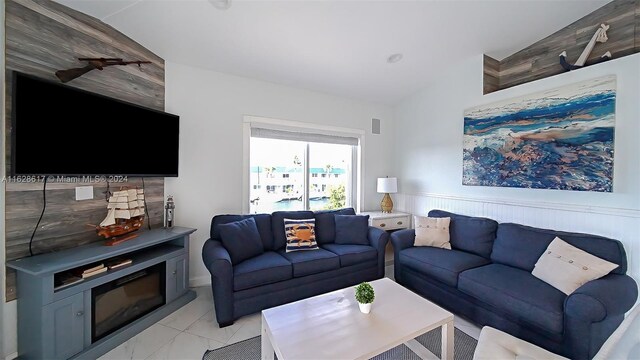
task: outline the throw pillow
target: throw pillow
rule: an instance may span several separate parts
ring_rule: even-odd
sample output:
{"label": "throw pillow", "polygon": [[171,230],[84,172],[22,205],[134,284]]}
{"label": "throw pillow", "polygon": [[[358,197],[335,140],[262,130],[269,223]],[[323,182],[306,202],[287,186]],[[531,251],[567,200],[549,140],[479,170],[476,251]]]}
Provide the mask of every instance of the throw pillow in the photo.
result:
{"label": "throw pillow", "polygon": [[335,243],[338,244],[365,245],[370,245],[370,242],[368,238],[369,215],[335,215],[336,232]]}
{"label": "throw pillow", "polygon": [[449,227],[451,218],[449,217],[436,218],[419,216],[414,216],[415,236],[414,246],[427,246],[447,249],[451,249]]}
{"label": "throw pillow", "polygon": [[315,237],[315,219],[290,219],[284,218],[284,225],[287,243],[286,246],[286,252],[298,251],[299,250],[313,250],[318,249]]}
{"label": "throw pillow", "polygon": [[247,259],[254,257],[263,253],[264,249],[256,223],[254,218],[248,218],[243,220],[219,225],[219,231],[223,245],[230,255],[233,266]]}
{"label": "throw pillow", "polygon": [[618,267],[618,265],[602,259],[571,245],[556,236],[538,260],[532,272],[533,275],[568,295],[572,293],[587,282],[603,277],[613,270]]}
{"label": "throw pillow", "polygon": [[345,209],[331,210],[322,210],[314,212],[314,216],[316,220],[316,239],[319,245],[331,243],[334,243],[335,239],[335,215],[356,215],[354,208],[343,208]]}

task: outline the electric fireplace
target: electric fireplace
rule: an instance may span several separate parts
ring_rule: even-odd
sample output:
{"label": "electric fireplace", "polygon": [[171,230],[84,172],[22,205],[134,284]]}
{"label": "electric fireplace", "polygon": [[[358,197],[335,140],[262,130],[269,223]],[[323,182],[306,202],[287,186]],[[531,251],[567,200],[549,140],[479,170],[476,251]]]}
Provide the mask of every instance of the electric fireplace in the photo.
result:
{"label": "electric fireplace", "polygon": [[166,286],[165,282],[166,264],[161,263],[115,280],[92,289],[92,343],[162,306],[166,303]]}

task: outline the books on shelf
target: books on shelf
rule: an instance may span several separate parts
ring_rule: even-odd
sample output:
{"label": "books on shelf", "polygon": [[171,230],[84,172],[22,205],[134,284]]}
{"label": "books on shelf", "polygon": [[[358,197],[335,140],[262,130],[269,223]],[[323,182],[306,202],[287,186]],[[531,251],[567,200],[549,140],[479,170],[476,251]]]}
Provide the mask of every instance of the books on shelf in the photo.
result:
{"label": "books on shelf", "polygon": [[99,274],[107,271],[109,269],[103,265],[102,267],[96,270],[89,272],[85,272],[81,274],[82,278],[88,278]]}
{"label": "books on shelf", "polygon": [[76,276],[69,272],[63,272],[65,273],[56,274],[54,284],[54,290],[59,290],[80,282],[82,282],[84,279],[81,277]]}
{"label": "books on shelf", "polygon": [[96,264],[92,264],[87,267],[82,267],[56,274],[54,282],[54,290],[58,290],[83,281],[83,280],[108,271],[108,270],[117,269],[127,266],[133,263],[132,259],[126,258],[118,258],[120,257],[107,260],[103,263]]}
{"label": "books on shelf", "polygon": [[83,269],[83,272],[81,273],[90,273],[102,269],[100,268],[104,268],[104,264],[101,263],[99,264],[89,268]]}
{"label": "books on shelf", "polygon": [[106,262],[106,266],[107,266],[109,270],[116,269],[132,264],[132,259],[120,258],[115,258],[107,261]]}
{"label": "books on shelf", "polygon": [[104,263],[99,263],[101,264],[94,265],[87,268],[80,268],[72,270],[72,273],[76,276],[83,278],[88,278],[99,274],[108,271],[107,267],[105,267]]}

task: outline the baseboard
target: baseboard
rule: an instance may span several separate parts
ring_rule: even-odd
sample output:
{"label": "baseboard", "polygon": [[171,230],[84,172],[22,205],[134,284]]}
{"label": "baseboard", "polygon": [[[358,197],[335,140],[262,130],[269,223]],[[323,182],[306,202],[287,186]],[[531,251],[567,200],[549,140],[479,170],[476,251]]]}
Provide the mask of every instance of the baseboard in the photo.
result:
{"label": "baseboard", "polygon": [[10,354],[5,357],[5,360],[12,360],[17,359],[18,355],[17,351],[16,353],[15,351],[14,353]]}
{"label": "baseboard", "polygon": [[192,287],[199,287],[209,285],[211,284],[211,278],[212,277],[204,275],[206,276],[202,276],[191,278],[190,278],[189,282],[189,286]]}

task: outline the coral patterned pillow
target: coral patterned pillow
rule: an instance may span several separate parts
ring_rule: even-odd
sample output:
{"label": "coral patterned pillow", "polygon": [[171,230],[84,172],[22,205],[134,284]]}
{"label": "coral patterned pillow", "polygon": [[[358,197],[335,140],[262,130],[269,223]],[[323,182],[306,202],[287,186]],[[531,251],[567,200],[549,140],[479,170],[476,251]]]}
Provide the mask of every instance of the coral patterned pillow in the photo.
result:
{"label": "coral patterned pillow", "polygon": [[286,252],[289,252],[301,250],[313,250],[318,249],[315,237],[315,219],[288,219],[284,218],[284,224],[287,243],[286,246]]}

